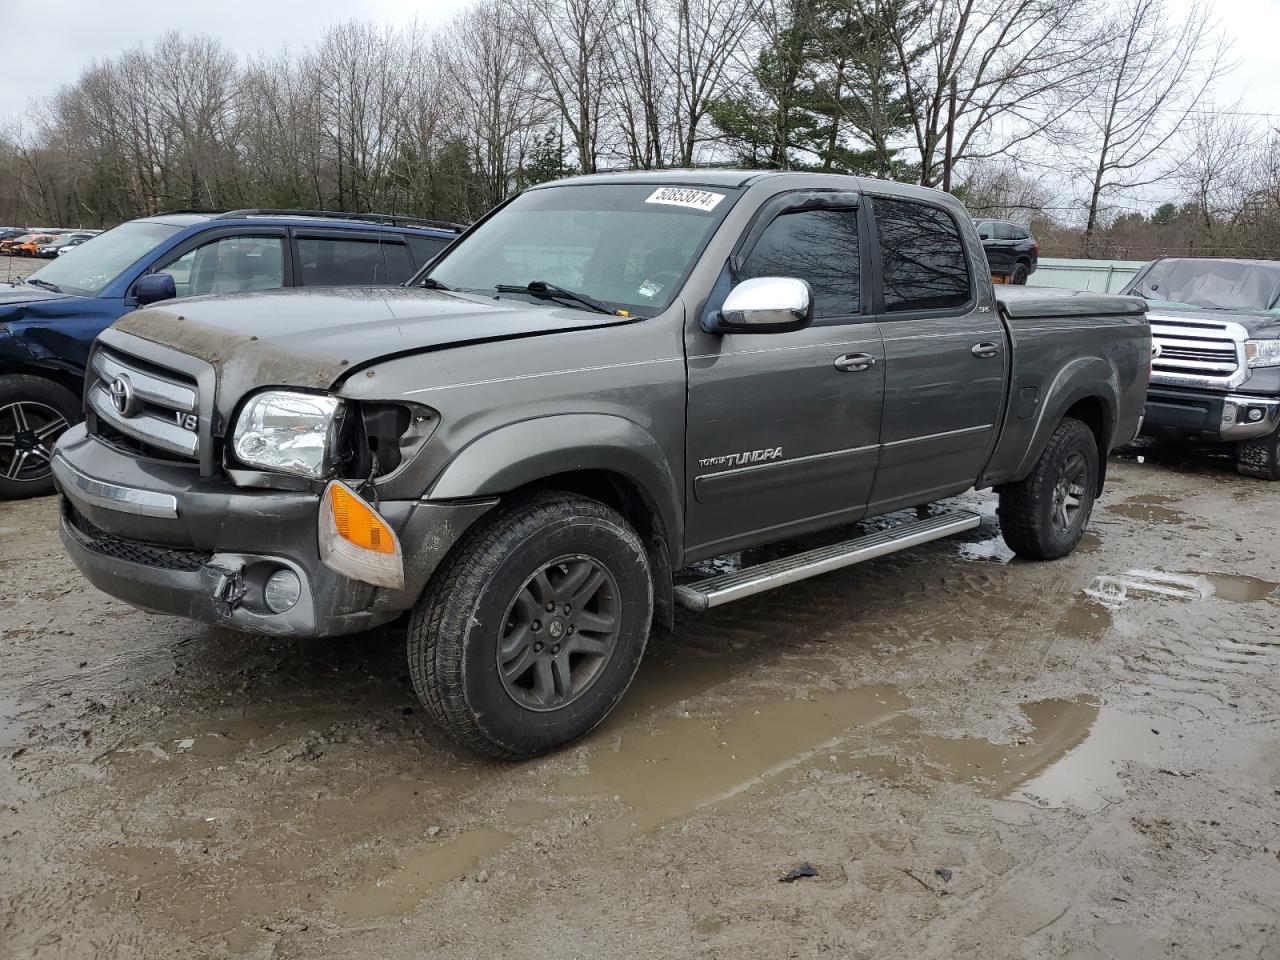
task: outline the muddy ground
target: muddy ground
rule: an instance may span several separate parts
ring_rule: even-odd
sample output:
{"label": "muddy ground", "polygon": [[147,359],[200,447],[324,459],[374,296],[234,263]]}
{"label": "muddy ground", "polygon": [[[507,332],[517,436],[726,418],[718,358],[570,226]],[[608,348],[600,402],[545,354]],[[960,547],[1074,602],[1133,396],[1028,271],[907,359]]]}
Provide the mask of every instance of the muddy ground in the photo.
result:
{"label": "muddy ground", "polygon": [[[1237,478],[1224,461],[1145,455],[1117,463],[1082,550],[1057,564],[1011,563],[995,529],[992,497],[966,497],[988,517],[978,531],[679,621],[674,635],[656,635],[638,681],[615,716],[584,743],[541,761],[504,766],[456,755],[427,723],[410,689],[398,630],[327,642],[259,639],[143,614],[87,588],[56,544],[54,500],[0,505],[0,957],[557,958],[1125,958],[1280,958],[1280,541],[1280,486]],[[778,878],[804,862],[818,875],[783,884]]]}

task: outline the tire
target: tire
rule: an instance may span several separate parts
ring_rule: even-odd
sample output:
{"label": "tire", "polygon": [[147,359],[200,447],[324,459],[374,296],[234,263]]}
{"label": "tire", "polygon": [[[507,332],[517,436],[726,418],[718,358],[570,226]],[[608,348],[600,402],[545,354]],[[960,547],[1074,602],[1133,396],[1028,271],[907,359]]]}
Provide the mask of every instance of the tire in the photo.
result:
{"label": "tire", "polygon": [[1018,261],[1014,266],[1010,279],[1010,283],[1016,285],[1026,285],[1028,281],[1030,271],[1027,264]]}
{"label": "tire", "polygon": [[68,427],[82,419],[80,400],[63,386],[45,378],[22,374],[0,375],[0,500],[10,500],[50,494],[54,489],[51,467],[53,443]]}
{"label": "tire", "polygon": [[1280,430],[1265,437],[1238,443],[1236,453],[1237,473],[1247,477],[1273,481],[1280,480]]}
{"label": "tire", "polygon": [[475,753],[499,759],[529,758],[557,749],[586,735],[607,716],[628,689],[645,649],[653,614],[653,587],[648,558],[642,541],[618,512],[600,502],[568,493],[546,492],[502,504],[468,533],[435,575],[415,607],[408,627],[407,648],[412,684],[430,716],[456,742]]}
{"label": "tire", "polygon": [[1000,491],[999,512],[1002,535],[1007,545],[1020,557],[1038,560],[1058,559],[1072,552],[1082,537],[1095,501],[1100,467],[1097,442],[1090,428],[1076,419],[1064,419],[1055,430],[1029,476],[1005,487]]}

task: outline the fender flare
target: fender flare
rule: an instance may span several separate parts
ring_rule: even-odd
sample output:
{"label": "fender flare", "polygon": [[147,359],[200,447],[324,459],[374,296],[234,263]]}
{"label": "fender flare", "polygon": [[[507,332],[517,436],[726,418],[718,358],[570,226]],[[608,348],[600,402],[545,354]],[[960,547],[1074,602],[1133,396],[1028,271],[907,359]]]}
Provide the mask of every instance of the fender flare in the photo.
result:
{"label": "fender flare", "polygon": [[1101,470],[1105,472],[1105,459],[1113,444],[1121,391],[1118,375],[1113,365],[1098,356],[1076,358],[1063,366],[1046,388],[1030,443],[1012,478],[1016,481],[1026,477],[1040,458],[1052,434],[1069,409],[1082,400],[1095,399],[1101,403],[1104,412],[1103,433],[1100,452]]}
{"label": "fender flare", "polygon": [[453,457],[424,497],[429,500],[469,499],[502,495],[525,485],[557,474],[590,470],[619,475],[633,482],[650,499],[646,507],[655,511],[670,555],[679,556],[683,541],[683,521],[679,488],[661,445],[649,432],[633,421],[613,414],[555,414],[505,425],[474,440]]}

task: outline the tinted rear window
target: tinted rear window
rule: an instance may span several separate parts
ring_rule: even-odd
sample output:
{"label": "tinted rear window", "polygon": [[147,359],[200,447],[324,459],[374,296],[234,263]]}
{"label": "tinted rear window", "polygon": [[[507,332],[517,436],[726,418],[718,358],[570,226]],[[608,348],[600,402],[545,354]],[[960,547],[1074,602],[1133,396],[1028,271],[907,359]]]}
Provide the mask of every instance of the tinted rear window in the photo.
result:
{"label": "tinted rear window", "polygon": [[959,307],[970,299],[970,285],[966,255],[959,231],[953,219],[941,209],[917,202],[895,199],[875,198],[874,207],[882,261],[884,309],[891,312]]}
{"label": "tinted rear window", "polygon": [[406,239],[419,268],[423,266],[433,259],[444,247],[448,241],[438,238],[409,235]]}
{"label": "tinted rear window", "polygon": [[414,271],[407,247],[401,242],[358,239],[301,237],[297,241],[300,276],[299,281],[301,286],[340,286],[403,283]]}

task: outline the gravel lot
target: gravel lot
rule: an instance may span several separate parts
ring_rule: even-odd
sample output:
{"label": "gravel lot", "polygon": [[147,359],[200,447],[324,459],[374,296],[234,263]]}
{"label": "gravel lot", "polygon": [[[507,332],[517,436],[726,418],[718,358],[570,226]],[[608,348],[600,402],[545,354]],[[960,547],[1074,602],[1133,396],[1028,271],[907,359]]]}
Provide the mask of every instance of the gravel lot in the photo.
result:
{"label": "gravel lot", "polygon": [[[1280,549],[1275,536],[1280,487],[1237,478],[1224,460],[1167,458],[1150,451],[1117,463],[1082,550],[1055,564],[1008,562],[989,496],[968,496],[989,519],[974,532],[680,621],[674,634],[656,636],[638,682],[616,715],[584,743],[540,762],[501,766],[457,755],[439,739],[415,705],[397,629],[335,641],[295,642],[247,637],[137,612],[86,587],[57,544],[54,499],[0,505],[0,957],[612,958],[963,957],[1280,958],[1280,591]],[[778,878],[804,862],[818,875],[783,884]]]}
{"label": "gravel lot", "polygon": [[0,256],[0,282],[8,282],[20,280],[34,272],[42,266],[46,265],[49,261],[36,258]]}

